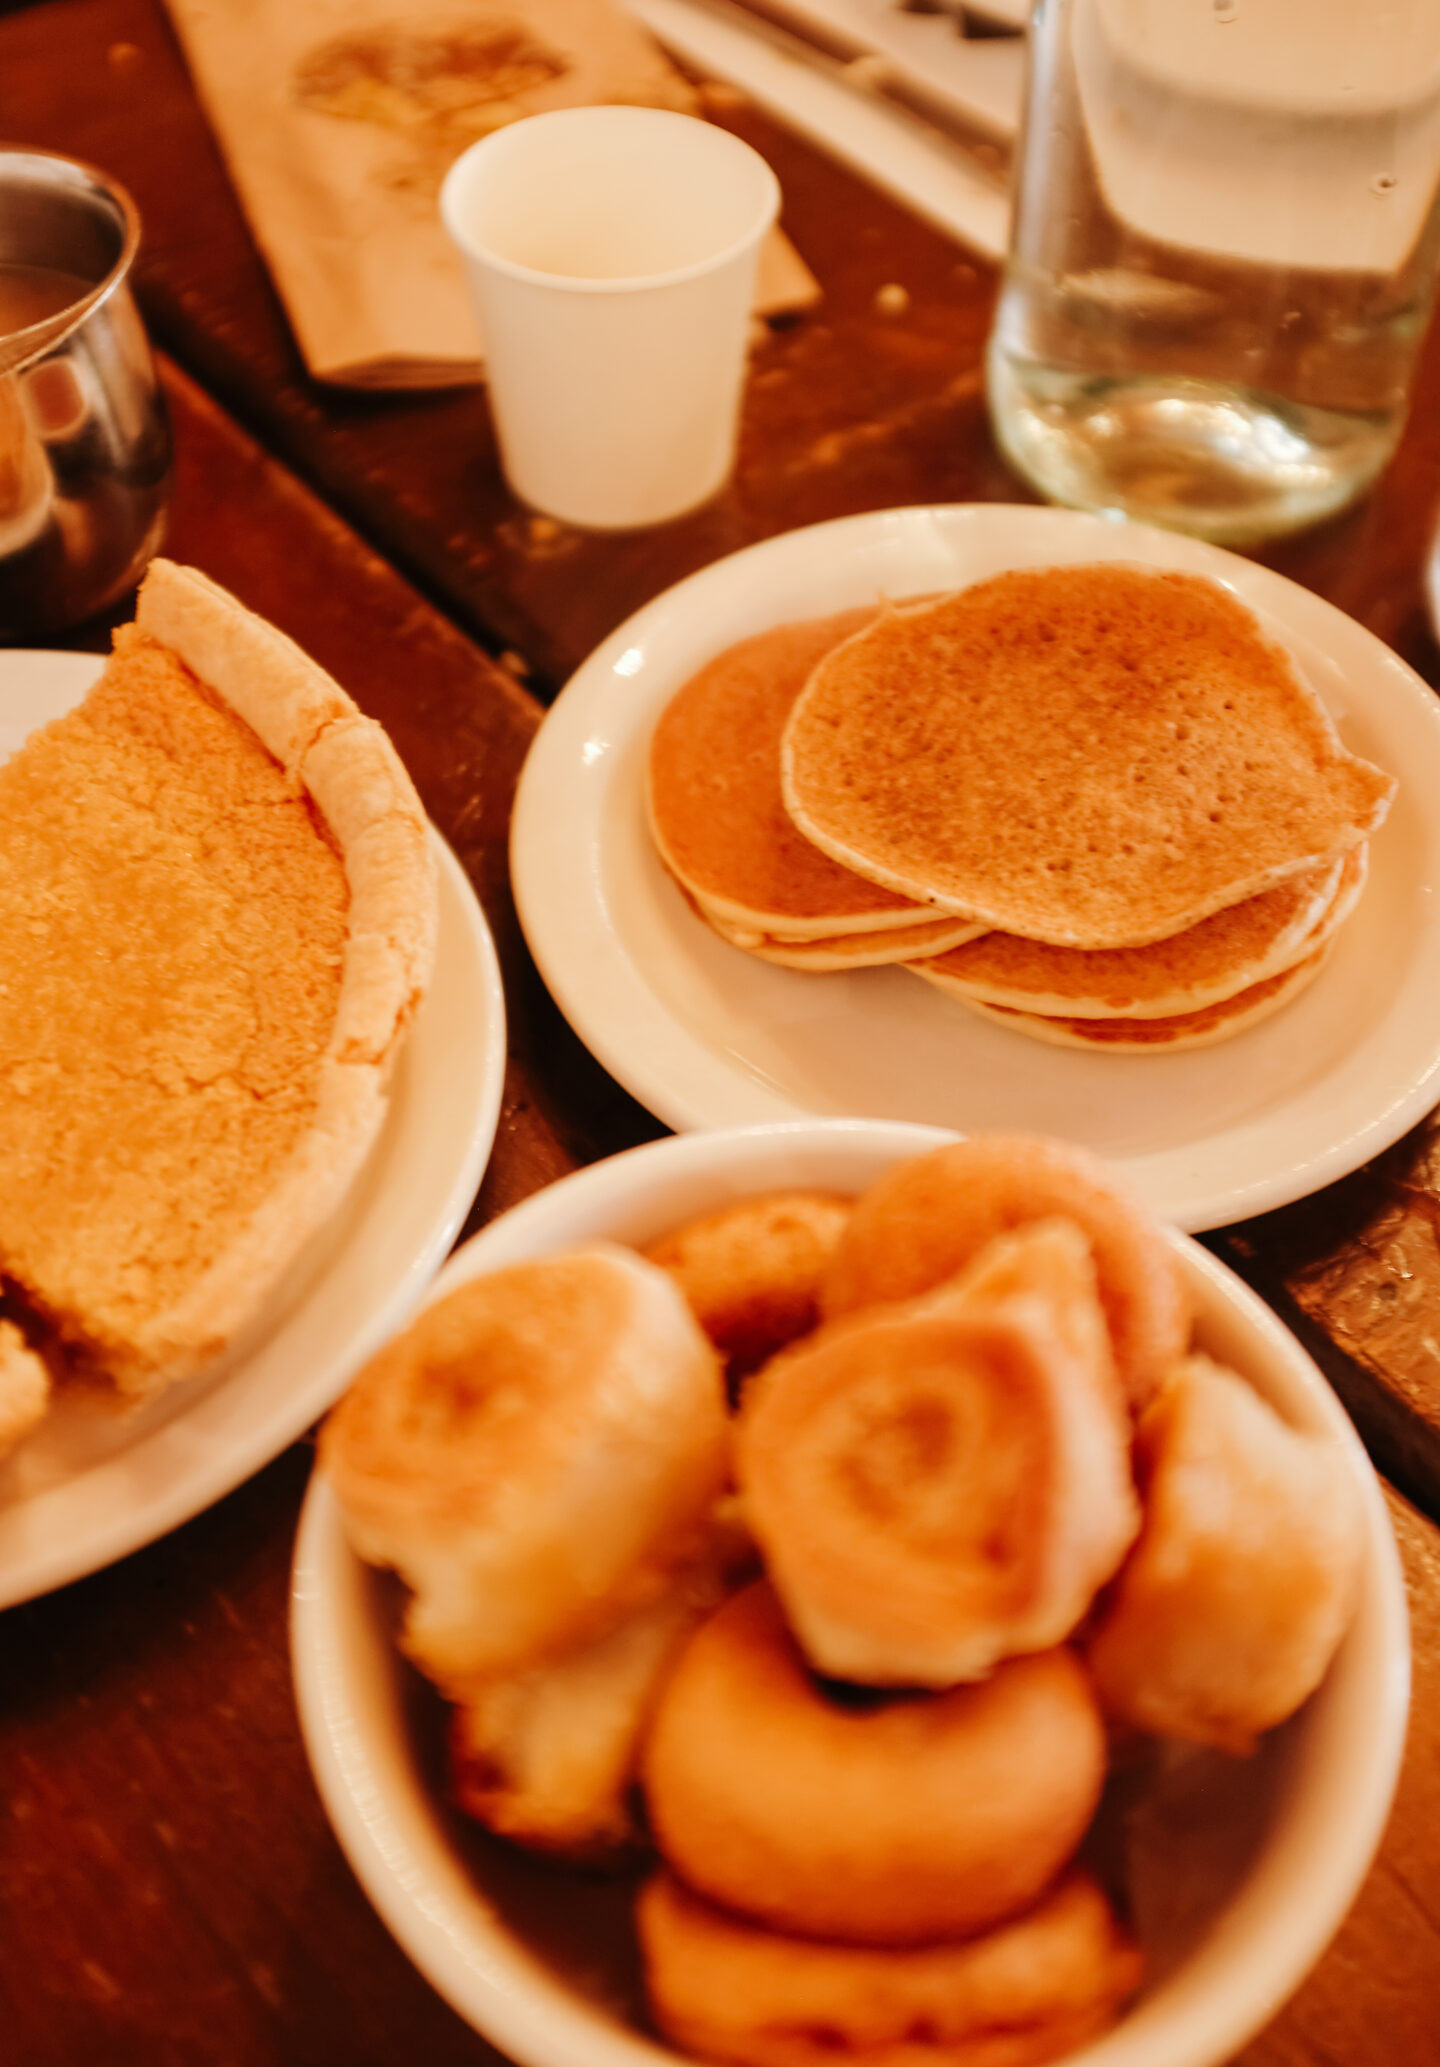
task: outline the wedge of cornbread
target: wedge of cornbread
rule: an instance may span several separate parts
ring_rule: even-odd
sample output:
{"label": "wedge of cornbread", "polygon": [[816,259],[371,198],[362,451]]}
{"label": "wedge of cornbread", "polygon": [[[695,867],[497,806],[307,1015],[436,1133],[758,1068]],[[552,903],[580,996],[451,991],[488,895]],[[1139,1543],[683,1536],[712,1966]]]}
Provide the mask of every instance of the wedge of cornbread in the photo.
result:
{"label": "wedge of cornbread", "polygon": [[385,733],[289,640],[198,573],[157,561],[99,683],[78,708],[33,736],[0,771],[0,1281],[46,1355],[139,1397],[205,1366],[257,1328],[349,1191],[385,1119],[391,1065],[430,976],[437,919],[434,865],[423,809]]}

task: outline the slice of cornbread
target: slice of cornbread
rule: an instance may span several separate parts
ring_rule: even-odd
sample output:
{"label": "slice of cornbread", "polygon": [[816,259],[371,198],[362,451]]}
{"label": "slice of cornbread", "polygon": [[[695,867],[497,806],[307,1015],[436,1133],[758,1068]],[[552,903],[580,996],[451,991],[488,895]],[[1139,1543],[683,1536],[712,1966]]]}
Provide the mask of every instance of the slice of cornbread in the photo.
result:
{"label": "slice of cornbread", "polygon": [[423,810],[386,736],[292,643],[199,574],[157,561],[100,681],[79,708],[36,734],[0,772],[0,1278],[62,1355],[134,1396],[197,1370],[254,1328],[307,1246],[343,1200],[384,1120],[389,1066],[430,974],[436,918],[434,867]]}

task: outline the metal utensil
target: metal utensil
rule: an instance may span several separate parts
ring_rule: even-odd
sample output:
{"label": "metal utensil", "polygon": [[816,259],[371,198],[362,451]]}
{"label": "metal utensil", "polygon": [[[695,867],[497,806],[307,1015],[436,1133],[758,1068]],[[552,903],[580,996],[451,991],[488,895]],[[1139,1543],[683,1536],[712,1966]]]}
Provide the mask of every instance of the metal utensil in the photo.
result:
{"label": "metal utensil", "polygon": [[150,349],[127,281],[141,235],[138,213],[124,189],[84,164],[45,151],[0,148],[0,280],[21,278],[31,268],[70,278],[74,299],[0,336],[0,641],[17,642],[62,630],[104,609],[136,581],[160,543],[171,475],[171,437]]}

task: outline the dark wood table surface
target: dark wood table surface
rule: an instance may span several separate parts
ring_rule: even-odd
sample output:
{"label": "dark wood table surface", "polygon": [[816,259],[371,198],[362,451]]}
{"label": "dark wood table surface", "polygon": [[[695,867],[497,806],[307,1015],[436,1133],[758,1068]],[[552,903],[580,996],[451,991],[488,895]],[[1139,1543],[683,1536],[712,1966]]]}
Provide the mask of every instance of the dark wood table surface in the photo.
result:
{"label": "dark wood table surface", "polygon": [[[295,636],[387,727],[482,899],[504,966],[510,1054],[497,1146],[467,1231],[569,1169],[663,1131],[592,1060],[555,1010],[528,959],[509,895],[505,839],[515,780],[547,699],[605,632],[672,581],[738,546],[828,516],[908,503],[1029,500],[994,452],[985,423],[980,362],[995,282],[992,270],[727,93],[711,109],[770,157],[785,190],[785,226],[825,290],[816,309],[776,327],[755,351],[735,480],[708,509],[645,535],[598,538],[530,518],[499,481],[483,392],[358,398],[308,380],[157,0],[45,0],[0,10],[0,139],[71,151],[129,186],[146,222],[137,284],[163,364],[178,450],[170,545]],[[0,2067],[440,2067],[494,2056],[411,1968],[368,1907],[330,1834],[303,1757],[291,1692],[286,1630],[289,1559],[312,1452],[301,1442],[204,1515],[104,1572],[0,1615]],[[1301,1332],[1349,1407],[1384,1478],[1410,1589],[1416,1667],[1410,1738],[1395,1809],[1377,1862],[1341,1934],[1299,1993],[1241,2056],[1248,2067],[1440,2067],[1440,1132],[1428,1121],[1368,1168],[1302,1204],[1207,1238]],[[1263,558],[1357,617],[1434,684],[1440,665],[1422,607],[1422,567],[1440,486],[1440,332],[1428,345],[1403,448],[1366,504]],[[79,627],[70,644],[103,646],[106,626]]]}

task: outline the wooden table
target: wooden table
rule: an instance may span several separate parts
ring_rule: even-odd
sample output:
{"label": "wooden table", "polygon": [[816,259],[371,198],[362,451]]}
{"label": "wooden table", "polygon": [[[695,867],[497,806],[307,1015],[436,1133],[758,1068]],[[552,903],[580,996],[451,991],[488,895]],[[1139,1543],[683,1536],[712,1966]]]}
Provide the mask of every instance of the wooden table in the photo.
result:
{"label": "wooden table", "polygon": [[[528,518],[500,485],[481,392],[365,400],[308,382],[156,0],[46,0],[0,11],[0,135],[90,158],[131,187],[147,224],[138,284],[164,363],[179,458],[170,545],[294,635],[386,725],[479,892],[501,953],[511,1033],[505,1102],[493,1160],[467,1226],[473,1228],[567,1169],[662,1131],[593,1061],[554,1010],[527,957],[509,895],[504,842],[515,779],[545,700],[606,630],[672,581],[739,545],[827,516],[902,503],[1028,499],[994,454],[985,424],[980,366],[994,283],[990,270],[728,95],[712,110],[770,157],[784,184],[786,227],[825,288],[817,310],[774,331],[755,354],[736,479],[706,511],[639,538],[592,538]],[[404,2067],[483,2061],[491,2052],[421,1981],[372,1914],[331,1838],[298,1741],[285,1639],[289,1556],[311,1451],[301,1443],[204,1516],[103,1573],[0,1616],[0,2061],[7,2067]],[[1406,1765],[1385,1845],[1347,1925],[1301,1992],[1241,2057],[1259,2067],[1440,2067],[1440,1358],[1428,1316],[1440,1295],[1440,1139],[1428,1123],[1369,1168],[1311,1201],[1209,1238],[1305,1335],[1349,1406],[1385,1475],[1411,1590],[1416,1684]],[[1422,610],[1420,572],[1440,476],[1440,335],[1428,349],[1403,449],[1364,507],[1264,557],[1364,622],[1433,682],[1440,668]]]}

